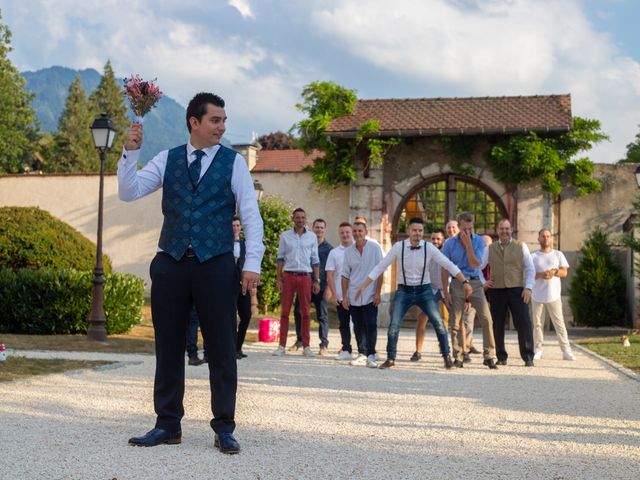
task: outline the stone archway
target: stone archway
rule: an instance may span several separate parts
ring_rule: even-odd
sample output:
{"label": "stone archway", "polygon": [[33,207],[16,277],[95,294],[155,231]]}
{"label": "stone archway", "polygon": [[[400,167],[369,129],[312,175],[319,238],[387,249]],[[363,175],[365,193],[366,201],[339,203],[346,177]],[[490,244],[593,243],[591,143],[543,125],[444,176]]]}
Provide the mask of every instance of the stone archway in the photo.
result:
{"label": "stone archway", "polygon": [[444,228],[445,223],[451,219],[455,219],[460,212],[467,211],[473,214],[475,218],[475,231],[480,234],[495,235],[495,225],[499,219],[509,217],[507,209],[497,193],[485,183],[475,178],[451,173],[447,173],[426,178],[406,193],[396,209],[392,222],[392,243],[406,238],[406,228],[408,220],[413,217],[422,217],[425,222],[425,233],[431,232],[433,228]]}

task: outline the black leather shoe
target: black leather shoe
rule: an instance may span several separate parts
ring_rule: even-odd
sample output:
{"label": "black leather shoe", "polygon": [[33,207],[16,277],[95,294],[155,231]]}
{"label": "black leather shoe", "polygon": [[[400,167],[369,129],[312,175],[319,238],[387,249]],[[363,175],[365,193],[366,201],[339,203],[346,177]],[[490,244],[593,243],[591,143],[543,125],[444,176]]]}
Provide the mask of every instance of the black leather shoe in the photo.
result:
{"label": "black leather shoe", "polygon": [[237,352],[236,357],[239,360],[247,357],[246,353],[245,355],[241,350]]}
{"label": "black leather shoe", "polygon": [[525,367],[533,367],[534,365],[534,364],[533,360],[528,360],[526,361],[525,362]]}
{"label": "black leather shoe", "polygon": [[496,369],[498,368],[496,364],[493,359],[488,359],[483,361],[483,364],[489,368],[490,369]]}
{"label": "black leather shoe", "polygon": [[471,359],[470,355],[468,353],[464,353],[463,356],[463,363],[471,363],[472,360]]}
{"label": "black leather shoe", "polygon": [[215,435],[214,446],[219,449],[221,453],[228,454],[237,454],[240,452],[240,448],[239,444],[233,436],[232,433],[223,432]]}
{"label": "black leather shoe", "polygon": [[453,365],[457,368],[463,368],[463,366],[464,366],[462,361],[456,359],[453,363]]}
{"label": "black leather shoe", "polygon": [[444,357],[444,365],[446,369],[451,369],[453,366],[453,362],[450,355],[446,355],[448,356]]}
{"label": "black leather shoe", "polygon": [[129,439],[128,444],[134,446],[150,447],[162,444],[181,444],[181,431],[175,432],[170,432],[170,431],[158,428],[154,428],[142,437],[134,437]]}
{"label": "black leather shoe", "polygon": [[393,367],[395,364],[395,360],[389,359],[388,359],[377,368],[382,369],[387,369]]}
{"label": "black leather shoe", "polygon": [[422,357],[421,353],[416,351],[417,352],[414,352],[410,359],[410,361],[415,362],[420,361]]}
{"label": "black leather shoe", "polygon": [[497,365],[499,365],[506,366],[507,364],[507,360],[505,359],[503,360],[497,360]]}
{"label": "black leather shoe", "polygon": [[205,363],[203,359],[200,359],[197,355],[195,356],[189,357],[188,364],[192,366],[198,366],[204,363]]}

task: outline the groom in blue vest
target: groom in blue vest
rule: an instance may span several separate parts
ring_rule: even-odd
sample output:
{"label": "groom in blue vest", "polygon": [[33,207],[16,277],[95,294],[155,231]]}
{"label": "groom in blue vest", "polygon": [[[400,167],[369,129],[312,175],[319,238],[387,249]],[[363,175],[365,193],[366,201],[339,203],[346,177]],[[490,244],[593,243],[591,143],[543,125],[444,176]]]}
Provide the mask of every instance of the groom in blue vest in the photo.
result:
{"label": "groom in blue vest", "polygon": [[[214,444],[222,453],[237,454],[241,448],[233,436],[237,383],[236,348],[236,301],[240,289],[243,294],[256,288],[259,282],[261,259],[265,249],[262,243],[263,226],[250,173],[243,157],[219,143],[225,131],[226,116],[223,99],[211,93],[199,93],[188,103],[186,121],[190,136],[188,143],[159,153],[141,169],[137,170],[143,130],[142,125],[133,123],[126,137],[123,154],[118,163],[119,198],[130,202],[163,188],[162,207],[164,219],[156,255],[151,263],[151,304],[156,346],[156,368],[153,398],[157,417],[155,427],[146,434],[129,440],[130,445],[147,446],[181,443],[181,420],[184,414],[183,402],[185,379],[185,336],[190,310],[194,306],[198,315],[208,357],[212,414],[211,426],[215,433]],[[242,219],[246,241],[246,257],[242,272],[236,270],[232,223],[237,208]]]}

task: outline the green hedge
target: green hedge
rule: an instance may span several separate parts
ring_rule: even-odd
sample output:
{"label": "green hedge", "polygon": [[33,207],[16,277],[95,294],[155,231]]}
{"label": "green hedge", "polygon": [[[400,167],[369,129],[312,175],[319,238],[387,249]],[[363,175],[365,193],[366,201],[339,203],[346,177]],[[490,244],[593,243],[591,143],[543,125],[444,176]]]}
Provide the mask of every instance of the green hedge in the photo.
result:
{"label": "green hedge", "polygon": [[[95,265],[96,245],[69,225],[53,216],[47,212],[36,207],[0,207],[0,268],[5,267],[15,270],[24,268],[37,269],[41,268],[70,269],[82,271],[92,271]],[[113,269],[106,254],[103,258],[103,268],[106,273],[110,273]]]}
{"label": "green hedge", "polygon": [[[0,268],[0,333],[45,334],[65,334],[86,333],[92,300],[92,273],[72,270],[53,270],[47,269],[35,270],[23,269],[14,271],[6,268]],[[133,326],[139,323],[143,304],[144,286],[142,279],[132,274],[116,274],[105,274],[104,295],[104,308],[107,332],[111,334],[126,332]]]}

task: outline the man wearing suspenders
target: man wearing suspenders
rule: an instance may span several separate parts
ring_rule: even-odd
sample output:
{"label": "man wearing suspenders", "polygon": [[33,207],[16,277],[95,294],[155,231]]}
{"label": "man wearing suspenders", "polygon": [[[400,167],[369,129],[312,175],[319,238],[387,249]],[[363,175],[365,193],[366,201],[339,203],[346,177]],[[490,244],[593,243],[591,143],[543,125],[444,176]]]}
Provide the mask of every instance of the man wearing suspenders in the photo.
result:
{"label": "man wearing suspenders", "polygon": [[[424,230],[424,224],[421,218],[416,217],[411,219],[409,223],[409,239],[397,242],[386,256],[370,273],[356,296],[387,269],[395,259],[398,264],[398,273],[399,281],[397,291],[393,300],[391,321],[388,330],[387,359],[379,368],[384,369],[394,367],[396,358],[398,337],[403,318],[411,306],[416,305],[432,320],[446,368],[450,369],[453,365],[451,358],[447,332],[437,306],[434,294],[430,284],[429,267],[433,260],[462,282],[464,278],[459,269],[450,261],[432,244],[423,240]],[[471,295],[471,288],[465,284],[465,295]]]}

